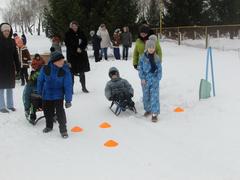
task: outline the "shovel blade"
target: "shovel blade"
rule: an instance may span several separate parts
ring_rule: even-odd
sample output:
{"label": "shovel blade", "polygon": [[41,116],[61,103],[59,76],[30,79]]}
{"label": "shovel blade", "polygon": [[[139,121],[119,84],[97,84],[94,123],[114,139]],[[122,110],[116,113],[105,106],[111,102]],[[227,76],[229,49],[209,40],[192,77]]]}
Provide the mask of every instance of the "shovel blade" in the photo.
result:
{"label": "shovel blade", "polygon": [[204,79],[201,79],[199,91],[199,99],[209,99],[207,98],[211,97],[211,83],[208,81]]}

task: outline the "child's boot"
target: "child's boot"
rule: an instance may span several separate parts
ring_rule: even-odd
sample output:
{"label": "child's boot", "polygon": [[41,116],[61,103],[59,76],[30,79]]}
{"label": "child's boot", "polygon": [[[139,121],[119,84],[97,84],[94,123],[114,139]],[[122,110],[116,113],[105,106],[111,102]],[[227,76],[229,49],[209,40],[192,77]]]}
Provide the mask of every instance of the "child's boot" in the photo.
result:
{"label": "child's boot", "polygon": [[152,117],[152,122],[156,123],[158,120],[158,118],[156,114],[153,114]]}
{"label": "child's boot", "polygon": [[43,133],[50,133],[48,132],[52,131],[52,129],[47,127],[43,129]]}
{"label": "child's boot", "polygon": [[144,114],[144,117],[147,117],[151,115],[151,112],[147,112],[147,110]]}
{"label": "child's boot", "polygon": [[68,139],[68,133],[66,132],[62,132],[61,134],[62,138],[66,139],[67,137]]}
{"label": "child's boot", "polygon": [[29,122],[34,125],[35,125],[36,118],[36,114],[30,114],[30,118]]}

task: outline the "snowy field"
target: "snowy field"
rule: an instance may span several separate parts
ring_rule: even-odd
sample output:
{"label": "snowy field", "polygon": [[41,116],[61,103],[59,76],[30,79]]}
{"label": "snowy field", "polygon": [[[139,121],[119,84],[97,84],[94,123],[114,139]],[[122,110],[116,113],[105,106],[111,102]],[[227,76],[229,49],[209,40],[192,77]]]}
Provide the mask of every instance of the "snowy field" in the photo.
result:
{"label": "snowy field", "polygon": [[[184,46],[179,46],[169,42],[163,42],[163,77],[160,90],[161,113],[159,122],[155,124],[148,119],[141,117],[144,112],[141,100],[142,94],[137,71],[133,69],[131,61],[112,61],[96,63],[91,59],[91,72],[87,73],[87,87],[91,93],[85,94],[81,92],[80,83],[76,83],[72,109],[66,109],[68,121],[69,139],[61,139],[56,123],[53,132],[43,135],[42,130],[46,124],[42,120],[34,127],[25,120],[21,97],[23,89],[19,82],[14,92],[17,111],[8,115],[0,114],[0,180],[124,180],[240,180],[240,123],[239,118],[240,96],[240,86],[239,82],[240,72],[240,60],[236,51],[223,51],[213,50],[214,65],[217,97],[202,101],[198,101],[198,91],[200,79],[204,77],[206,50]],[[133,86],[135,91],[134,101],[139,114],[135,115],[130,112],[123,113],[117,118],[109,109],[110,102],[104,98],[104,86],[109,79],[107,70],[112,66],[116,66],[120,71],[122,77],[128,79]],[[29,38],[28,45],[30,51],[47,52],[51,43],[46,39],[40,37],[38,41]],[[110,139],[117,141],[119,146],[112,148],[105,148],[104,143]],[[80,126],[84,130],[80,133],[73,133],[69,130],[75,126]],[[99,124],[107,122],[113,126],[108,129],[100,129]],[[186,110],[182,113],[176,113],[172,111],[177,107],[181,107]]]}

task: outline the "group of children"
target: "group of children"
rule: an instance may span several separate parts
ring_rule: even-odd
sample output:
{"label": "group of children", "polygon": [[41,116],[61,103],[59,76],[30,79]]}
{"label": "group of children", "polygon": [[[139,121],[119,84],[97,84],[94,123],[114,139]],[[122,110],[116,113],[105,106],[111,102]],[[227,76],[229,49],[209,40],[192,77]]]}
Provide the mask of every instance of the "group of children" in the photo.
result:
{"label": "group of children", "polygon": [[[68,66],[65,62],[64,57],[60,52],[56,51],[51,54],[51,56],[47,65],[46,66],[40,55],[36,54],[31,64],[32,68],[31,74],[25,87],[23,95],[23,99],[26,118],[29,118],[30,123],[34,124],[36,117],[36,110],[43,110],[46,121],[46,126],[43,130],[44,134],[50,132],[53,128],[54,116],[56,115],[61,135],[63,138],[67,138],[68,136],[66,125],[66,116],[64,108],[64,98],[65,100],[65,107],[67,108],[71,107],[72,95],[73,90],[72,77],[70,70]],[[35,103],[36,99],[39,103]]]}
{"label": "group of children", "polygon": [[[71,107],[73,88],[72,75],[68,66],[64,60],[64,56],[58,51],[56,51],[51,54],[48,64],[46,66],[40,55],[36,54],[33,59],[31,64],[32,70],[24,90],[23,99],[26,116],[33,125],[36,118],[36,112],[39,108],[43,110],[46,121],[46,126],[42,132],[46,133],[50,132],[53,128],[54,116],[56,115],[59,125],[60,133],[63,138],[67,138],[68,136],[66,124],[66,116],[64,108],[64,98],[65,100],[65,107],[67,108]],[[159,85],[162,75],[162,68],[160,59],[156,52],[157,37],[147,39],[145,46],[145,52],[141,57],[138,66],[139,77],[141,81],[143,96],[143,103],[145,112],[144,117],[152,116],[152,122],[157,122],[160,111],[159,96]],[[105,96],[110,101],[118,101],[124,107],[134,107],[134,102],[131,100],[134,95],[134,91],[130,83],[126,80],[121,78],[118,68],[112,67],[109,71],[109,76],[111,80],[106,84],[105,91]],[[40,107],[36,107],[33,102],[33,101],[37,99],[42,102]]]}
{"label": "group of children", "polygon": [[[139,62],[138,67],[139,76],[141,81],[143,96],[143,103],[145,112],[144,115],[145,117],[152,116],[152,122],[158,122],[158,116],[160,112],[159,93],[159,83],[161,79],[162,75],[162,69],[160,57],[156,53],[157,37],[154,35],[147,40],[145,44],[145,52],[141,57]],[[105,95],[108,100],[113,101],[113,100],[118,101],[122,101],[122,99],[126,99],[128,103],[124,105],[131,107],[135,105],[131,99],[134,94],[132,87],[127,80],[120,78],[119,72],[117,68],[114,67],[109,70],[109,75],[111,79],[107,84],[105,88]]]}

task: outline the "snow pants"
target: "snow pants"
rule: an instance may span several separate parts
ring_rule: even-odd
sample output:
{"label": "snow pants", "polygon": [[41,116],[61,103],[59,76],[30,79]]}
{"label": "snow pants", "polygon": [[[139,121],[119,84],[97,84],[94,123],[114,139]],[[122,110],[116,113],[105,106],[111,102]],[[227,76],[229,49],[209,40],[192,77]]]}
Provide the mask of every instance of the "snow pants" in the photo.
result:
{"label": "snow pants", "polygon": [[55,113],[56,111],[57,120],[59,124],[59,129],[61,134],[62,133],[67,132],[66,124],[66,122],[67,124],[65,111],[63,105],[64,100],[55,100],[51,101],[43,100],[43,109],[46,120],[46,127],[52,129],[53,129],[54,119]]}
{"label": "snow pants", "polygon": [[155,78],[148,80],[147,81],[145,86],[142,86],[143,95],[143,99],[144,109],[146,112],[151,112],[153,114],[159,114],[160,112],[159,92],[159,80],[158,80]]}

